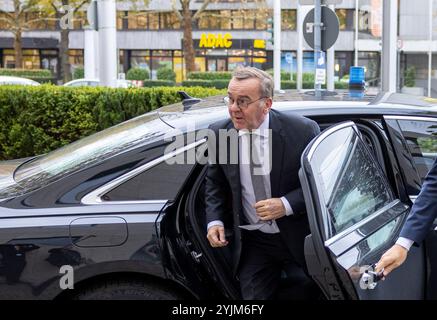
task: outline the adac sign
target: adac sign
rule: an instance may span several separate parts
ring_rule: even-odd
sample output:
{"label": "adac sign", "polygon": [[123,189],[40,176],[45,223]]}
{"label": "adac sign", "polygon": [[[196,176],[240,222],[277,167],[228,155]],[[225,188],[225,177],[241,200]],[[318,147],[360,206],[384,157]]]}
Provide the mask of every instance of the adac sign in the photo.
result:
{"label": "adac sign", "polygon": [[208,33],[210,34],[203,33],[200,40],[199,44],[199,48],[230,48],[232,45],[232,38],[231,34],[228,33],[224,34],[218,33],[220,34],[216,34]]}

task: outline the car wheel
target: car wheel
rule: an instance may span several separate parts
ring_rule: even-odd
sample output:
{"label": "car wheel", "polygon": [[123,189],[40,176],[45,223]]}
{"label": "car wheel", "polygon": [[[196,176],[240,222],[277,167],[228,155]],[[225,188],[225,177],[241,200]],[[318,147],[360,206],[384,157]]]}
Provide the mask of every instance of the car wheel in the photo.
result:
{"label": "car wheel", "polygon": [[74,297],[74,300],[178,300],[183,298],[183,297],[170,289],[163,286],[142,281],[125,280],[113,281],[107,281],[86,289]]}

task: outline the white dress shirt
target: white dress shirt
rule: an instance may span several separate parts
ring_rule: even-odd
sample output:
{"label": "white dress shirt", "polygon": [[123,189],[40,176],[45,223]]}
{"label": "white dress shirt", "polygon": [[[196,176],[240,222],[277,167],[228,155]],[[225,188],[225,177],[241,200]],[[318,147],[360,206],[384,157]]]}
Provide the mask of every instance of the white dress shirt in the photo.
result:
{"label": "white dress shirt", "polygon": [[[253,206],[256,202],[250,171],[249,152],[250,135],[248,129],[239,130],[239,166],[243,212],[250,224],[255,224],[260,222],[255,209]],[[262,139],[258,141],[255,140],[253,146],[259,150],[257,150],[261,160],[260,166],[256,168],[265,173],[264,178],[264,182],[267,198],[271,198],[271,185],[270,183],[271,161],[270,151],[271,137],[269,126],[269,113],[258,128],[252,131],[252,135],[256,135],[255,139]],[[265,223],[257,230],[267,233],[276,233],[280,232],[276,222],[274,220],[271,224]],[[291,215],[293,212],[288,200],[284,197],[280,197],[286,210],[286,215]],[[215,220],[208,223],[207,229],[217,225],[224,226],[223,222],[219,220]]]}
{"label": "white dress shirt", "polygon": [[414,243],[414,241],[403,237],[399,237],[395,244],[397,244],[403,247],[408,250],[409,250]]}

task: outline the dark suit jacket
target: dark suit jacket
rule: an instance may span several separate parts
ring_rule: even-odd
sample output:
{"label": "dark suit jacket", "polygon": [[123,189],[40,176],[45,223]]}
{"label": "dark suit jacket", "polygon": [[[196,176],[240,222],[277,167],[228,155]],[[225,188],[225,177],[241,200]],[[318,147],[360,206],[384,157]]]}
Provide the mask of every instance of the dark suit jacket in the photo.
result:
{"label": "dark suit jacket", "polygon": [[[304,250],[304,237],[310,233],[306,214],[304,199],[298,176],[298,172],[300,168],[300,158],[303,151],[308,144],[320,131],[317,123],[307,118],[296,115],[286,115],[274,110],[270,111],[269,127],[272,131],[272,169],[270,175],[272,198],[278,198],[284,196],[290,204],[294,214],[290,216],[286,216],[276,220],[282,236],[288,245],[293,256],[300,265],[305,268]],[[219,219],[225,223],[225,228],[235,231],[229,243],[233,245],[234,271],[236,271],[241,251],[241,234],[239,225],[243,224],[243,212],[239,168],[238,164],[229,164],[229,142],[227,148],[228,162],[224,164],[219,163],[219,155],[217,150],[216,163],[208,165],[205,189],[206,223]],[[234,129],[233,122],[229,119],[214,124],[210,127],[218,138],[220,129]],[[227,197],[231,197],[232,210],[227,205]],[[219,139],[216,138],[216,148],[218,148]]]}
{"label": "dark suit jacket", "polygon": [[400,236],[413,240],[416,244],[420,244],[424,239],[428,233],[431,227],[433,222],[437,217],[437,159],[436,159],[423,184],[420,192],[414,204],[413,205],[409,216],[401,231]]}

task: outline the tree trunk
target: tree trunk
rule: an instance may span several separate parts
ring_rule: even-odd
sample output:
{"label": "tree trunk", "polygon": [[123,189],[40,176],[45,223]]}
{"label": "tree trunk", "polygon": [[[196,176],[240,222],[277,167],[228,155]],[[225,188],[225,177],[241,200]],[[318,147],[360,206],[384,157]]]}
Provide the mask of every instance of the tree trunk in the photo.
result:
{"label": "tree trunk", "polygon": [[184,33],[183,48],[186,68],[187,73],[195,71],[195,53],[193,40],[192,33],[192,14],[189,8],[189,1],[186,1],[187,4],[182,6],[183,24],[183,35]]}
{"label": "tree trunk", "polygon": [[70,81],[72,77],[71,74],[70,70],[69,55],[68,53],[69,49],[68,44],[69,46],[69,30],[67,29],[62,29],[61,31],[61,35],[59,48],[60,64],[61,68],[60,69],[60,77],[63,81],[64,83]]}
{"label": "tree trunk", "polygon": [[[69,29],[62,29],[61,27],[60,38],[59,50],[60,64],[60,73],[59,78],[63,80],[64,83],[69,81],[72,79],[69,60]],[[59,24],[61,18],[63,15],[58,9],[56,15]],[[65,6],[69,4],[69,0],[62,0],[62,5]]]}
{"label": "tree trunk", "polygon": [[15,33],[14,41],[15,61],[15,68],[23,68],[23,62],[22,43],[22,33],[21,29],[18,29]]}

